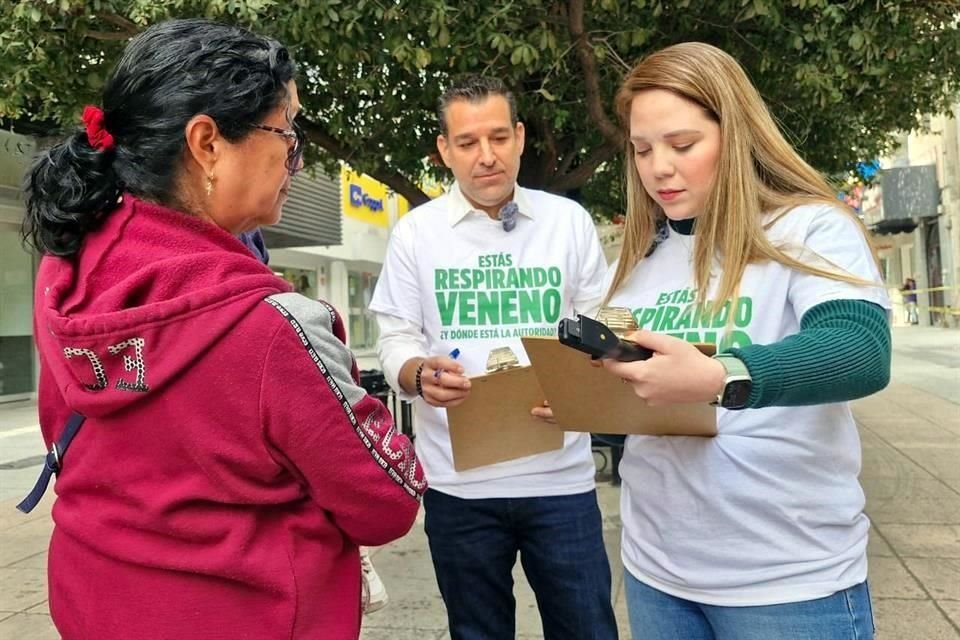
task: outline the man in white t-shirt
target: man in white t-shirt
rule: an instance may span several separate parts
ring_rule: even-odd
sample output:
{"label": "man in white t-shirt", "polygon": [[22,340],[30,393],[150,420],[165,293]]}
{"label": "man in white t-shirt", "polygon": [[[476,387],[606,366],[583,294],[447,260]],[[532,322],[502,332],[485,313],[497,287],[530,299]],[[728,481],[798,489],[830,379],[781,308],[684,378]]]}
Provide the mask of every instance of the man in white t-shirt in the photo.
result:
{"label": "man in white t-shirt", "polygon": [[[518,552],[528,581],[536,594],[546,639],[617,638],[617,630],[611,604],[611,579],[596,496],[589,434],[566,434],[563,449],[459,472],[454,469],[445,408],[464,402],[470,394],[469,376],[483,373],[490,349],[509,345],[523,364],[529,363],[519,338],[524,335],[554,335],[560,319],[577,313],[594,314],[600,301],[605,259],[588,212],[571,200],[516,185],[525,134],[512,95],[500,80],[470,75],[451,86],[440,98],[438,150],[457,180],[448,193],[413,210],[398,223],[392,234],[383,270],[370,306],[380,325],[378,352],[388,382],[405,398],[417,400],[417,452],[431,487],[425,496],[426,528],[438,584],[447,608],[452,639],[508,640],[515,637],[515,604],[512,573]],[[460,355],[456,360],[447,356],[456,348]]]}

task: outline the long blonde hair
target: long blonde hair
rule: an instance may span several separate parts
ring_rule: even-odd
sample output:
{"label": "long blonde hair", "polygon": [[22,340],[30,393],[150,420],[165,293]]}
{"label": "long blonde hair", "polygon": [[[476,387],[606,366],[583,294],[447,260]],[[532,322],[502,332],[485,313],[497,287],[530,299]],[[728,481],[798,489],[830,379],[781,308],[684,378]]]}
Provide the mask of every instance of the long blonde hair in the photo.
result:
{"label": "long blonde hair", "polygon": [[[697,217],[694,251],[694,274],[699,305],[705,304],[714,255],[721,260],[722,273],[713,301],[714,307],[737,297],[739,283],[748,264],[773,261],[803,272],[860,284],[870,284],[846,273],[805,263],[773,245],[767,237],[762,215],[771,212],[787,213],[792,206],[820,202],[842,209],[859,222],[854,213],[839,200],[823,176],[804,161],[784,138],[758,92],[736,60],[724,51],[708,44],[693,42],[670,46],[646,57],[625,77],[616,97],[616,109],[628,136],[631,105],[636,93],[652,89],[667,90],[700,106],[719,124],[721,147],[715,177],[705,208]],[[645,191],[634,163],[631,143],[627,141],[625,151],[627,210],[623,248],[605,305],[653,246],[657,223],[666,219],[663,210]],[[859,224],[869,245],[866,228]]]}

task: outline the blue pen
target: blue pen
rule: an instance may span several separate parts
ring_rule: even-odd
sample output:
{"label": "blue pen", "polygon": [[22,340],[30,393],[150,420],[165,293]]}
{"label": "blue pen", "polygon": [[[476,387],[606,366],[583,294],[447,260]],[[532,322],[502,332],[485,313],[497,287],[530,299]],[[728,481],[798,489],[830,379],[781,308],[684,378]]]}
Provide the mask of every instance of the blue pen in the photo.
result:
{"label": "blue pen", "polygon": [[[460,353],[459,348],[455,348],[449,353],[449,357],[455,360],[459,357]],[[438,379],[443,371],[443,369],[438,369],[435,371],[434,378]]]}

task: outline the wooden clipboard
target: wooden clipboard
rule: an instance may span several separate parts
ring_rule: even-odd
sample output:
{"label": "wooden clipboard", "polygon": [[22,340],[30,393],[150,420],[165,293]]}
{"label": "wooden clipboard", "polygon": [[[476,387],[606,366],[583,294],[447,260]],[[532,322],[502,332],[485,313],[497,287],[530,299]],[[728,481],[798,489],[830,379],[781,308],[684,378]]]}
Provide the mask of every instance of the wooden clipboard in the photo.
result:
{"label": "wooden clipboard", "polygon": [[[590,356],[563,345],[556,338],[524,337],[522,342],[541,387],[552,409],[558,425],[566,431],[624,434],[716,436],[716,408],[706,403],[685,404],[651,407],[635,395],[631,386],[625,385],[602,369],[590,364]],[[712,346],[697,347],[704,351],[712,351]]]}
{"label": "wooden clipboard", "polygon": [[446,409],[455,471],[462,471],[545,452],[561,449],[564,443],[564,433],[554,425],[530,415],[531,408],[542,404],[545,397],[532,367],[523,366],[469,378],[472,384],[470,395],[462,405]]}

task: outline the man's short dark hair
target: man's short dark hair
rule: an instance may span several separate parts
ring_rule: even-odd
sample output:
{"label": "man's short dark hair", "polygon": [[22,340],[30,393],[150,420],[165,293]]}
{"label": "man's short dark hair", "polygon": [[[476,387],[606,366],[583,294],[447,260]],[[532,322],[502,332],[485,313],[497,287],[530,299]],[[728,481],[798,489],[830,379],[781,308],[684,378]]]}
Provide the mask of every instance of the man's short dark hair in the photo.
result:
{"label": "man's short dark hair", "polygon": [[504,97],[507,101],[509,106],[511,123],[515,126],[518,121],[515,98],[504,82],[498,78],[474,74],[469,74],[456,77],[451,84],[438,99],[437,112],[440,128],[443,135],[447,135],[446,111],[449,106],[453,101],[464,100],[474,103],[479,103],[491,96],[498,95]]}

